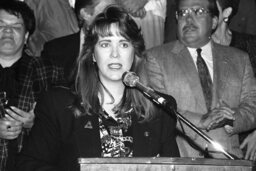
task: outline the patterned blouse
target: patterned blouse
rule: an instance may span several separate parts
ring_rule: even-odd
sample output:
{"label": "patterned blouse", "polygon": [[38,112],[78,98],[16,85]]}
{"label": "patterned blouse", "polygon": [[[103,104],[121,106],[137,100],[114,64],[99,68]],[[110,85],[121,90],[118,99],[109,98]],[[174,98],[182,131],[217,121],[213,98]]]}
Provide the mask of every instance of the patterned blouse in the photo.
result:
{"label": "patterned blouse", "polygon": [[104,157],[132,157],[133,155],[133,146],[132,127],[131,129],[132,122],[132,118],[131,114],[133,111],[132,109],[127,112],[121,116],[116,119],[108,115],[105,111],[101,114],[100,113],[99,122],[100,132],[101,144],[102,152],[101,156]]}

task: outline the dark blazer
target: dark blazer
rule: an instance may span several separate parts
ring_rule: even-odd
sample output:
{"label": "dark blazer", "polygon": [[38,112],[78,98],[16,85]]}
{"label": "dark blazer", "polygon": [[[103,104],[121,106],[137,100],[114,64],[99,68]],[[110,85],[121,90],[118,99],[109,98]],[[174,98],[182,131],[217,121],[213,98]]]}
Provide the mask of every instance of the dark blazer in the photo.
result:
{"label": "dark blazer", "polygon": [[69,79],[71,73],[74,69],[76,65],[76,60],[79,54],[80,46],[80,32],[77,32],[77,33],[54,39],[45,43],[44,46],[43,50],[41,54],[42,57],[45,58],[52,60],[55,64],[61,67],[63,67],[64,71],[64,75],[67,80],[72,81],[73,81],[74,78],[70,80],[70,77]]}
{"label": "dark blazer", "polygon": [[252,35],[244,33],[240,33],[236,31],[232,30],[232,38],[230,46],[235,47],[244,51],[248,53],[252,66],[254,73],[255,77],[256,75],[256,35]]}
{"label": "dark blazer", "polygon": [[[31,171],[36,169],[38,171],[44,170],[51,171],[64,171],[79,170],[78,159],[80,157],[101,157],[101,147],[98,117],[95,115],[86,115],[78,118],[74,117],[72,110],[68,106],[72,105],[76,99],[78,98],[67,89],[62,88],[58,88],[48,92],[41,97],[35,109],[36,117],[35,123],[32,129],[28,142],[24,147],[19,157],[17,168],[23,171]],[[133,157],[147,157],[158,156],[156,155],[174,157],[179,156],[178,149],[175,138],[175,132],[176,120],[171,117],[167,114],[159,111],[157,117],[158,118],[144,124],[133,121],[132,127],[133,131]],[[85,126],[89,121],[93,127],[89,128]]]}

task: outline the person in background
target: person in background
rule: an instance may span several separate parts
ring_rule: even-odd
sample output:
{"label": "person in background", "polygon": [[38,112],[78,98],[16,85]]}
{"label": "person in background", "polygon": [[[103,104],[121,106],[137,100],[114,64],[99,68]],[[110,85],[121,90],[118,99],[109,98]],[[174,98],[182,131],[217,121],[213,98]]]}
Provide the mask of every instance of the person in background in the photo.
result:
{"label": "person in background", "polygon": [[230,29],[229,26],[230,22],[232,19],[236,14],[238,10],[240,0],[217,0],[217,2],[219,13],[219,17],[218,26],[212,37],[215,42],[223,45],[235,47],[244,51],[248,53],[252,66],[254,73],[255,77],[256,75],[256,36],[244,33],[240,33],[236,31]]}
{"label": "person in background", "polygon": [[[161,110],[154,105],[135,89],[126,87],[122,81],[122,76],[125,71],[136,71],[143,57],[142,53],[145,49],[143,37],[140,30],[132,18],[121,8],[116,6],[112,6],[107,8],[97,16],[88,31],[84,44],[84,49],[83,53],[78,60],[78,71],[76,79],[76,90],[59,88],[49,92],[43,95],[37,105],[35,111],[37,117],[28,142],[22,151],[18,161],[18,169],[24,171],[41,170],[45,169],[54,171],[59,170],[79,170],[78,157],[139,157],[168,156],[170,157],[179,156],[178,148],[175,139],[175,131],[176,119]],[[174,104],[175,100],[169,96],[171,102]]]}
{"label": "person in background", "polygon": [[46,90],[51,86],[58,85],[64,83],[63,72],[61,69],[54,66],[48,61],[43,60],[40,58],[29,56],[24,52],[24,48],[30,35],[33,33],[35,26],[35,18],[31,9],[24,2],[13,0],[5,0],[0,2],[0,157],[0,171],[17,171],[14,167],[17,154],[21,149],[24,141],[25,141],[30,129],[33,125],[35,116],[33,111],[38,95],[41,91]]}
{"label": "person in background", "polygon": [[[171,95],[176,99],[178,106],[178,112],[203,131],[210,137],[218,142],[223,146],[225,150],[238,158],[243,158],[243,153],[239,146],[239,138],[238,134],[248,130],[255,129],[256,125],[256,82],[250,62],[248,54],[236,48],[220,45],[211,40],[211,35],[217,26],[219,13],[217,7],[216,0],[177,0],[177,13],[178,40],[166,44],[146,51],[147,60],[144,63],[144,77],[147,81],[149,86],[160,92]],[[177,125],[181,133],[177,138],[180,153],[182,157],[203,157],[226,158],[226,156],[216,149],[186,125],[182,123]]]}
{"label": "person in background", "polygon": [[175,8],[176,10],[176,0],[167,0],[167,7],[165,23],[165,28],[164,43],[167,43],[171,41],[177,40],[177,26],[176,13]]}
{"label": "person in background", "polygon": [[235,30],[241,33],[245,33],[253,35],[256,35],[256,27],[254,17],[255,19],[256,13],[256,1],[254,0],[240,0],[238,12],[237,12],[236,16],[234,16],[230,24],[230,28],[232,28],[232,30]]}
{"label": "person in background", "polygon": [[76,0],[74,9],[79,23],[79,31],[73,34],[68,35],[63,37],[57,38],[45,43],[43,50],[41,54],[42,58],[48,59],[53,61],[57,65],[63,68],[65,77],[68,81],[69,85],[72,85],[74,82],[74,76],[73,72],[76,65],[76,60],[80,55],[82,51],[82,46],[87,33],[87,29],[97,14],[103,11],[106,6],[113,4],[115,4],[115,0]]}
{"label": "person in background", "polygon": [[247,136],[243,139],[243,141],[240,146],[241,149],[245,149],[245,155],[244,159],[249,160],[254,160],[255,162],[256,158],[256,146],[255,148],[256,144],[256,130],[252,130],[254,131],[248,132],[250,133],[245,135]]}
{"label": "person in background", "polygon": [[33,56],[40,56],[43,48],[44,43],[53,39],[74,33],[79,30],[77,20],[73,9],[70,5],[68,0],[24,0],[34,12],[36,20],[36,25],[35,32],[33,33],[28,41],[27,48],[27,52]]}
{"label": "person in background", "polygon": [[118,4],[127,10],[142,30],[143,36],[145,40],[145,45],[147,50],[148,49],[157,46],[162,45],[164,41],[164,32],[166,13],[167,4],[166,0],[116,0]]}
{"label": "person in background", "polygon": [[[236,31],[230,29],[229,26],[230,21],[237,12],[240,0],[217,0],[217,3],[219,11],[219,21],[218,26],[215,32],[212,37],[214,41],[223,45],[235,47],[240,49],[248,53],[250,58],[251,63],[254,71],[254,76],[256,73],[256,36],[244,33],[240,33]],[[240,133],[241,149],[245,149],[245,159],[254,160],[256,160],[256,131],[252,132],[252,129],[248,132],[244,133]]]}

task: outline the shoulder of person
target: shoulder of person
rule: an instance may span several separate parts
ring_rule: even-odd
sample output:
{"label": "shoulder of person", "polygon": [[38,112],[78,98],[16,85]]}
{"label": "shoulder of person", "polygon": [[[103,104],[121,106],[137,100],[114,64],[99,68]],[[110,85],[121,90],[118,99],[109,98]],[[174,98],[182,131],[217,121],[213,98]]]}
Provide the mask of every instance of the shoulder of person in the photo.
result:
{"label": "shoulder of person", "polygon": [[60,43],[66,42],[68,40],[79,38],[80,38],[80,31],[76,33],[75,33],[60,37],[47,41],[44,46],[48,47],[46,46],[58,45]]}
{"label": "shoulder of person", "polygon": [[39,102],[40,100],[44,101],[48,101],[50,103],[54,102],[61,106],[67,106],[72,104],[79,98],[77,94],[69,88],[64,86],[56,86],[46,91],[41,92],[39,98]]}
{"label": "shoulder of person", "polygon": [[156,52],[161,51],[159,52],[164,51],[168,51],[174,47],[177,42],[178,41],[173,41],[160,45],[153,47],[145,51],[146,52]]}
{"label": "shoulder of person", "polygon": [[181,43],[180,45],[179,41],[173,41],[157,46],[153,47],[145,51],[146,54],[149,55],[158,55],[162,56],[161,55],[165,56],[166,55],[168,56],[174,53],[176,53],[176,49],[178,48],[179,49],[185,45],[181,46],[180,47]]}
{"label": "shoulder of person", "polygon": [[214,46],[213,48],[217,50],[214,50],[220,53],[226,52],[224,53],[228,54],[232,54],[236,56],[248,56],[248,53],[238,48],[229,46],[222,45],[215,43],[214,42]]}
{"label": "shoulder of person", "polygon": [[215,44],[214,47],[214,52],[218,54],[218,56],[219,56],[226,59],[226,61],[235,66],[235,68],[240,68],[242,69],[246,64],[250,63],[250,61],[248,53],[235,47],[226,46],[218,44]]}
{"label": "shoulder of person", "polygon": [[148,60],[151,60],[164,61],[162,62],[166,61],[166,58],[171,58],[173,56],[177,55],[184,46],[185,45],[181,45],[178,41],[172,41],[165,44],[151,48],[145,51],[145,55]]}
{"label": "shoulder of person", "polygon": [[55,64],[51,59],[39,57],[30,56],[26,54],[21,57],[25,58],[23,60],[23,64],[25,61],[26,65],[38,70],[43,69],[47,69],[45,68],[52,69],[59,69],[57,70],[61,69],[56,65]]}
{"label": "shoulder of person", "polygon": [[28,54],[26,53],[28,52],[24,51],[21,58],[21,65],[26,66],[26,68],[30,68],[33,69],[33,67],[37,66],[37,64],[41,62],[41,61],[40,57],[38,57],[32,56]]}

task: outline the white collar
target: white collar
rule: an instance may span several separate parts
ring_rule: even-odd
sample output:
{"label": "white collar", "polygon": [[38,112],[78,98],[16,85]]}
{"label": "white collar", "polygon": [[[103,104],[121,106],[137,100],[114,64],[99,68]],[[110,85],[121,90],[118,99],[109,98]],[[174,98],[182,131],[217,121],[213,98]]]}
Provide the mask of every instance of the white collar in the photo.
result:
{"label": "white collar", "polygon": [[[210,40],[207,44],[199,48],[203,49],[202,50],[201,54],[204,60],[209,61],[213,61],[212,53],[212,49],[211,42]],[[196,49],[198,48],[193,48],[187,47],[194,61],[196,61],[197,57],[197,53]]]}
{"label": "white collar", "polygon": [[[201,47],[198,47],[202,49],[201,55],[204,60],[205,61],[210,73],[212,79],[213,81],[213,64],[212,47],[211,42],[210,40],[207,44]],[[193,61],[196,67],[197,55],[197,53],[196,49],[198,48],[191,48],[187,47],[192,57]]]}

